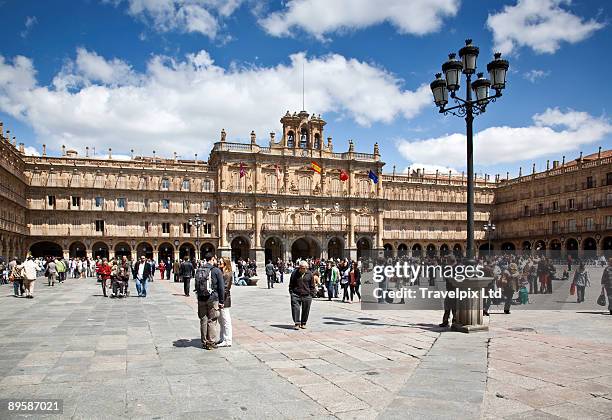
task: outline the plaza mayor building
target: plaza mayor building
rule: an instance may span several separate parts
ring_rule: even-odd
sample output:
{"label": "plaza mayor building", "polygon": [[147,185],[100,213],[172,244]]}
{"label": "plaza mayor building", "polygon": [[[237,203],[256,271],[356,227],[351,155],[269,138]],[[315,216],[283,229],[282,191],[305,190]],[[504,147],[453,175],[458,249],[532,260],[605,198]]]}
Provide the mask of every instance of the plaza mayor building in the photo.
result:
{"label": "plaza mayor building", "polygon": [[[325,132],[325,120],[303,111],[281,117],[282,136],[278,139],[273,131],[264,141],[251,131],[249,143],[229,143],[223,129],[207,160],[170,158],[133,156],[129,160],[113,158],[111,149],[105,157],[85,155],[63,148],[60,157],[47,156],[44,144],[39,157],[24,154],[24,146],[3,132],[0,148],[1,194],[0,257],[53,255],[80,257],[148,256],[157,260],[202,255],[209,252],[240,258],[254,258],[259,263],[272,258],[295,259],[301,257],[362,257],[374,251],[379,255],[426,255],[463,254],[466,246],[466,206],[467,178],[461,174],[429,173],[417,168],[403,174],[384,167],[378,143],[368,154],[357,150],[351,140],[341,149]],[[475,182],[475,237],[478,250],[487,249],[490,238],[493,250],[532,249],[580,253],[585,251],[612,252],[612,152],[602,152],[563,163],[555,162],[546,171],[513,178],[479,176]],[[490,221],[497,225],[491,237],[481,228]]]}

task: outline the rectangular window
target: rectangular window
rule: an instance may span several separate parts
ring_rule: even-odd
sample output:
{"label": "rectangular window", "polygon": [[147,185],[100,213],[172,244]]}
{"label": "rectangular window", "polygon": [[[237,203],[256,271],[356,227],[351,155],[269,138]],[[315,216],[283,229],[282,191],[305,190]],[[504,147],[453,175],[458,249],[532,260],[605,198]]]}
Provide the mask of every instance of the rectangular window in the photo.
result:
{"label": "rectangular window", "polygon": [[203,211],[207,211],[209,210],[211,206],[211,202],[209,201],[203,201],[202,205],[202,209]]}
{"label": "rectangular window", "polygon": [[186,213],[190,211],[190,201],[188,200],[184,200],[183,203],[183,212],[185,212]]}
{"label": "rectangular window", "polygon": [[559,208],[558,201],[553,201],[552,206],[553,211],[558,211]]}
{"label": "rectangular window", "polygon": [[607,217],[606,215],[606,228],[612,228],[612,215],[608,215]]}
{"label": "rectangular window", "polygon": [[144,200],[144,209],[148,211],[149,209],[149,200],[150,199],[146,198]]}
{"label": "rectangular window", "polygon": [[342,216],[338,215],[333,215],[332,214],[331,219],[332,228],[337,229],[342,229],[341,225],[342,223]]}
{"label": "rectangular window", "polygon": [[163,178],[161,182],[161,189],[164,190],[168,190],[170,187],[170,182],[168,178]]}
{"label": "rectangular window", "polygon": [[183,228],[183,233],[186,234],[190,234],[191,232],[191,227],[189,223],[186,222],[182,224]]}
{"label": "rectangular window", "polygon": [[126,198],[120,197],[122,198],[117,198],[117,208],[124,209],[125,209],[126,205]]}
{"label": "rectangular window", "polygon": [[576,220],[574,219],[569,219],[568,222],[568,232],[576,232]]}
{"label": "rectangular window", "polygon": [[102,197],[95,197],[95,207],[98,208],[102,208],[104,204],[104,198]]}
{"label": "rectangular window", "polygon": [[203,190],[204,192],[208,192],[211,191],[211,180],[207,179],[206,178],[203,182]]}
{"label": "rectangular window", "polygon": [[96,220],[95,223],[95,228],[96,232],[104,232],[104,220]]}
{"label": "rectangular window", "polygon": [[552,233],[558,233],[559,231],[559,222],[557,221],[552,221]]}
{"label": "rectangular window", "polygon": [[51,207],[55,207],[56,203],[56,197],[54,195],[50,195],[47,197],[48,205]]}
{"label": "rectangular window", "polygon": [[528,216],[529,214],[529,206],[525,205],[524,208],[523,214],[524,216]]}
{"label": "rectangular window", "polygon": [[76,196],[72,196],[71,199],[71,208],[80,208],[81,198]]}
{"label": "rectangular window", "polygon": [[212,224],[210,223],[206,223],[202,225],[203,229],[203,233],[206,234],[212,234]]}
{"label": "rectangular window", "polygon": [[538,213],[540,214],[544,213],[543,204],[539,203],[541,204],[538,204]]}
{"label": "rectangular window", "polygon": [[189,191],[190,189],[190,180],[188,179],[184,179],[182,182],[182,190]]}
{"label": "rectangular window", "polygon": [[608,193],[606,197],[607,204],[608,206],[612,206],[612,193]]}
{"label": "rectangular window", "polygon": [[150,230],[150,223],[149,221],[145,221],[144,224],[144,228],[145,232],[149,232]]}
{"label": "rectangular window", "polygon": [[610,172],[606,174],[606,184],[608,185],[612,185],[612,172]]}
{"label": "rectangular window", "polygon": [[164,209],[168,210],[170,205],[170,200],[168,199],[162,199],[161,201],[162,209]]}
{"label": "rectangular window", "polygon": [[575,209],[575,199],[571,198],[573,199],[568,199],[568,209],[572,210]]}
{"label": "rectangular window", "polygon": [[167,234],[171,233],[170,232],[170,223],[166,222],[163,222],[162,225],[162,233]]}
{"label": "rectangular window", "polygon": [[593,178],[592,176],[588,176],[586,180],[586,188],[592,188],[594,187],[594,183]]}
{"label": "rectangular window", "polygon": [[593,218],[585,218],[585,229],[589,231],[591,231],[595,229],[595,226]]}
{"label": "rectangular window", "polygon": [[311,185],[312,179],[308,176],[301,176],[299,179],[299,193],[303,195],[310,195],[311,193]]}

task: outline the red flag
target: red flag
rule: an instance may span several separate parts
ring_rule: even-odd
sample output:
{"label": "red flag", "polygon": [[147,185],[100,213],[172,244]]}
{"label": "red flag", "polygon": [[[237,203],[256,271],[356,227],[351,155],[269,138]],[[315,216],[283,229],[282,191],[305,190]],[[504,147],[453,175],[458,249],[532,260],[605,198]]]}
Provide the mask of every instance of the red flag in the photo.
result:
{"label": "red flag", "polygon": [[320,174],[321,174],[322,170],[321,166],[317,163],[313,161],[311,163],[311,169]]}
{"label": "red flag", "polygon": [[349,175],[348,174],[345,170],[341,170],[340,175],[340,180],[343,181],[347,181],[349,179]]}
{"label": "red flag", "polygon": [[240,170],[239,172],[240,178],[244,177],[246,175],[246,171],[245,166],[243,162],[241,162],[240,165]]}

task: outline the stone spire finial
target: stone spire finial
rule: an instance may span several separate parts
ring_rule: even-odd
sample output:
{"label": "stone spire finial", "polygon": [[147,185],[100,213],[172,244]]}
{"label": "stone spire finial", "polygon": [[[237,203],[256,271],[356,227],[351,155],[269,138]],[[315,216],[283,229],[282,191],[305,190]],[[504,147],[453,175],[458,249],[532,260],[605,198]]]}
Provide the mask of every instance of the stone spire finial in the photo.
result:
{"label": "stone spire finial", "polygon": [[108,151],[108,159],[112,159],[112,148],[109,148]]}
{"label": "stone spire finial", "polygon": [[12,144],[14,147],[18,147],[17,146],[16,136],[13,136],[12,139]]}
{"label": "stone spire finial", "polygon": [[134,159],[134,149],[130,149],[130,159]]}
{"label": "stone spire finial", "polygon": [[89,156],[89,146],[86,146],[86,158],[90,157]]}
{"label": "stone spire finial", "polygon": [[549,169],[549,165],[550,161],[548,159],[547,161],[546,168],[547,172]]}
{"label": "stone spire finial", "polygon": [[522,165],[519,169],[519,175],[517,176],[521,177],[522,175]]}
{"label": "stone spire finial", "polygon": [[256,134],[254,130],[252,130],[250,134],[250,138],[251,144],[255,144],[256,142]]}
{"label": "stone spire finial", "polygon": [[379,156],[380,155],[379,146],[378,142],[377,141],[374,145],[374,154],[375,156]]}
{"label": "stone spire finial", "polygon": [[602,148],[603,147],[599,146],[598,151],[598,159],[601,159],[601,152]]}
{"label": "stone spire finial", "polygon": [[395,176],[396,172],[396,165],[393,165],[393,176]]}
{"label": "stone spire finial", "polygon": [[177,153],[175,152],[173,152],[173,158],[174,162],[177,162]]}
{"label": "stone spire finial", "polygon": [[536,170],[536,165],[537,164],[533,163],[532,168],[532,173],[535,174]]}
{"label": "stone spire finial", "polygon": [[330,152],[333,151],[332,137],[330,136],[331,137],[327,137],[327,147]]}
{"label": "stone spire finial", "polygon": [[583,153],[582,151],[580,152],[579,161],[582,162],[583,158]]}
{"label": "stone spire finial", "polygon": [[198,162],[198,155],[199,154],[195,153],[195,164],[199,163]]}
{"label": "stone spire finial", "polygon": [[3,122],[0,121],[0,141],[3,137],[3,133],[4,131],[3,126]]}
{"label": "stone spire finial", "polygon": [[506,180],[509,180],[509,173],[507,170],[506,176]]}
{"label": "stone spire finial", "polygon": [[66,146],[64,145],[63,144],[61,148],[62,150],[62,156],[65,156],[66,154]]}
{"label": "stone spire finial", "polygon": [[43,144],[42,147],[42,156],[46,156],[46,144]]}
{"label": "stone spire finial", "polygon": [[351,152],[354,152],[354,144],[352,140],[349,140],[349,150],[347,151]]}
{"label": "stone spire finial", "polygon": [[222,129],[221,132],[221,142],[225,142],[226,140],[226,133],[225,129]]}
{"label": "stone spire finial", "polygon": [[562,165],[566,164],[565,163],[565,155],[563,155],[562,158]]}
{"label": "stone spire finial", "polygon": [[271,132],[269,133],[270,135],[270,147],[274,144],[275,140],[275,132]]}
{"label": "stone spire finial", "polygon": [[19,152],[22,154],[26,153],[25,152],[25,148],[24,143],[19,143]]}

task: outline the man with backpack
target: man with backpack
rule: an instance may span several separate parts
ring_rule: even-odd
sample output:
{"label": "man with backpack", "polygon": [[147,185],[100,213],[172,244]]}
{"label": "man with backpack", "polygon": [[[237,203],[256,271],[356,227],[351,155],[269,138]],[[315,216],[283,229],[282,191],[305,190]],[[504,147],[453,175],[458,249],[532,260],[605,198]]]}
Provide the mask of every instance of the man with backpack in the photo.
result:
{"label": "man with backpack", "polygon": [[193,265],[190,261],[188,256],[184,256],[184,261],[180,264],[179,273],[180,276],[184,285],[184,292],[185,296],[190,296],[190,281],[194,273],[194,269]]}
{"label": "man with backpack", "polygon": [[197,295],[198,303],[198,316],[200,320],[200,326],[202,347],[207,350],[211,350],[217,347],[218,335],[218,318],[220,314],[219,308],[223,308],[223,303],[225,299],[225,286],[221,270],[216,266],[217,262],[216,257],[209,253],[205,255],[205,263],[198,267],[195,273],[195,291]]}

